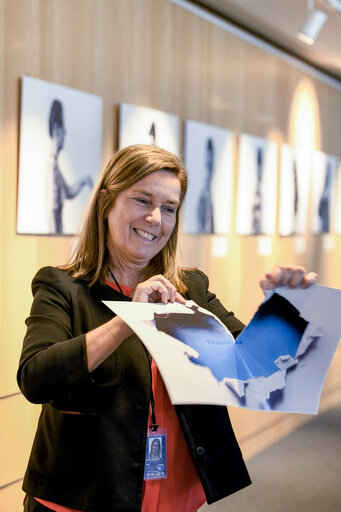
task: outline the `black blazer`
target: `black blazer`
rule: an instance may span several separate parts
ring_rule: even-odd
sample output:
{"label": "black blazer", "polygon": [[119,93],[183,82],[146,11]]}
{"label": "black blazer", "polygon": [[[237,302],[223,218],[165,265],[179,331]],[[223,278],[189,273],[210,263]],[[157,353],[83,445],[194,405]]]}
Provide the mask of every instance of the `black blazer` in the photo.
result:
{"label": "black blazer", "polygon": [[[132,335],[92,373],[88,373],[85,334],[115,316],[101,301],[106,300],[122,300],[122,296],[111,288],[99,284],[89,287],[87,281],[73,278],[68,272],[47,266],[38,272],[32,283],[34,299],[29,317],[17,376],[20,389],[29,401],[43,404],[36,434],[23,484],[24,491],[32,495],[77,509],[94,512],[137,512],[141,510],[147,423],[150,400],[150,368],[147,354],[138,336]],[[187,405],[175,407],[186,440],[205,492],[208,503],[212,503],[248,485],[250,480],[231,426],[226,406]],[[244,326],[231,313],[226,311],[214,294],[208,292],[208,278],[201,271],[186,271],[187,297],[217,315],[236,337]],[[81,414],[72,414],[64,411],[74,411]]]}

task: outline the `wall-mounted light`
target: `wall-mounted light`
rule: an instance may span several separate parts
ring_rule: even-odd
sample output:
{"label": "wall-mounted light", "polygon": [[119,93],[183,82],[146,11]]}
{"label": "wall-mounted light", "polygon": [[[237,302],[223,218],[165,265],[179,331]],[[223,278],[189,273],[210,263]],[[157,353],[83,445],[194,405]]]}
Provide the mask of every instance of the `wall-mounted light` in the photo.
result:
{"label": "wall-mounted light", "polygon": [[299,39],[307,44],[313,44],[317,38],[323,26],[327,19],[327,14],[323,11],[314,8],[314,0],[308,0],[308,16],[302,28],[297,34],[297,36]]}

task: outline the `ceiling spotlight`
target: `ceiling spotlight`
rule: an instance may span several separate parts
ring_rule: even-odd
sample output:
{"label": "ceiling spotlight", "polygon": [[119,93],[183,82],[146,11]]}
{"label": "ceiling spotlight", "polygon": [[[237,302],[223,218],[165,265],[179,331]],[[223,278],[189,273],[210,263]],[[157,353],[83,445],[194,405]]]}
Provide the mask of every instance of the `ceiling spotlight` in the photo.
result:
{"label": "ceiling spotlight", "polygon": [[299,39],[307,44],[313,44],[317,38],[323,26],[327,19],[327,14],[323,11],[314,8],[314,4],[313,0],[308,0],[308,16],[302,28],[297,34],[297,36]]}

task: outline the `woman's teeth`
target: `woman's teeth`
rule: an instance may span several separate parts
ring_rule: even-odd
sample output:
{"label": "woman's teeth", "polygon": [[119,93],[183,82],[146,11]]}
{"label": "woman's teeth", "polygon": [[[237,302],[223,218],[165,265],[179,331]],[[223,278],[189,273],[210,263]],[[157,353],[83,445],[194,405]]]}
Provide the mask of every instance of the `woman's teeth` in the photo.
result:
{"label": "woman's teeth", "polygon": [[153,235],[144,231],[140,229],[135,229],[136,233],[143,238],[150,240],[153,240],[155,237],[155,235]]}

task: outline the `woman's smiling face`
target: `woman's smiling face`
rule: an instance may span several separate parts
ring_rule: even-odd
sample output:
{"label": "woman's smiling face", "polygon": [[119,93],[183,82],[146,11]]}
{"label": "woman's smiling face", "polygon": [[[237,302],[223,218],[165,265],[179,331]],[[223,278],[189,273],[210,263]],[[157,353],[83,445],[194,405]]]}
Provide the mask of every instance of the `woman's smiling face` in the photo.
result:
{"label": "woman's smiling face", "polygon": [[127,189],[119,193],[108,215],[108,248],[114,260],[113,265],[117,259],[121,264],[125,262],[143,267],[147,266],[150,260],[164,247],[172,233],[177,219],[177,210],[180,203],[181,183],[175,174],[166,170],[158,170],[145,177]]}

